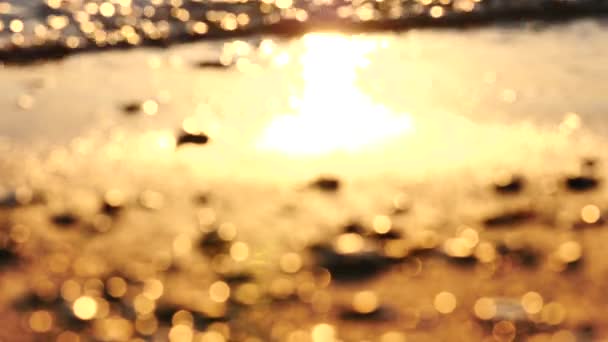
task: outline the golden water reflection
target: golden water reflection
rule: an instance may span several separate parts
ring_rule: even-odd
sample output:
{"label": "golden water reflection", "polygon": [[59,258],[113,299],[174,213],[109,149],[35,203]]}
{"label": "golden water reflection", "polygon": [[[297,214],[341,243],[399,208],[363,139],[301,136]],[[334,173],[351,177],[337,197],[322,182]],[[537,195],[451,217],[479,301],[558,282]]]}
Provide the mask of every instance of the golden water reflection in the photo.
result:
{"label": "golden water reflection", "polygon": [[379,145],[413,130],[412,117],[406,113],[396,113],[383,105],[375,102],[357,86],[358,72],[370,64],[369,55],[387,43],[371,38],[318,33],[306,35],[303,39],[304,51],[300,59],[303,88],[301,94],[289,97],[289,105],[292,112],[275,117],[266,128],[257,146],[263,149],[298,155],[323,154],[333,152],[353,152]]}

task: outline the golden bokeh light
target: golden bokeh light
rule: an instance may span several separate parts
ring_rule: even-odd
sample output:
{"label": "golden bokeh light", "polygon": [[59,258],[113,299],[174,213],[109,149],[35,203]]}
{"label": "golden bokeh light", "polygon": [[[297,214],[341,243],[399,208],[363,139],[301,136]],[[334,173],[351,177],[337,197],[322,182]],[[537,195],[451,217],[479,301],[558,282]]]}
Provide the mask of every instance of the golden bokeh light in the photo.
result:
{"label": "golden bokeh light", "polygon": [[141,107],[143,112],[147,115],[151,116],[157,114],[159,107],[158,103],[156,101],[152,100],[147,100],[142,103]]}
{"label": "golden bokeh light", "polygon": [[365,314],[373,312],[377,310],[379,305],[379,300],[377,294],[373,291],[362,291],[355,294],[353,298],[352,305],[354,310],[359,313]]}
{"label": "golden bokeh light", "polygon": [[378,215],[374,217],[372,225],[375,232],[379,234],[384,234],[388,233],[391,229],[392,225],[392,221],[391,220],[388,216],[384,215]]}
{"label": "golden bokeh light", "polygon": [[559,246],[558,250],[557,250],[556,254],[560,261],[566,263],[570,263],[574,262],[578,260],[582,257],[582,247],[578,242],[574,241],[567,241]]}
{"label": "golden bokeh light", "polygon": [[258,300],[260,296],[260,290],[258,286],[252,283],[247,283],[242,285],[238,286],[235,292],[235,299],[240,303],[247,305],[251,305],[255,304]]}
{"label": "golden bokeh light", "polygon": [[512,322],[508,321],[500,321],[493,325],[492,333],[493,337],[498,341],[503,342],[508,342],[513,341],[516,335],[516,327]]}
{"label": "golden bokeh light", "polygon": [[342,151],[356,151],[374,144],[378,144],[409,132],[414,127],[408,114],[397,114],[382,105],[374,103],[357,85],[357,73],[370,62],[365,56],[378,48],[376,40],[328,34],[308,34],[302,39],[306,50],[301,57],[302,77],[304,84],[303,93],[291,102],[294,113],[277,116],[266,129],[258,144],[259,148],[297,155],[311,155]]}
{"label": "golden bokeh light", "polygon": [[209,331],[201,334],[196,340],[198,342],[225,342],[226,338],[220,332],[214,331]]}
{"label": "golden bokeh light", "polygon": [[244,261],[248,259],[250,251],[249,252],[249,247],[246,243],[242,242],[235,242],[230,248],[230,256],[236,261]]}
{"label": "golden bokeh light", "polygon": [[566,316],[566,310],[562,304],[557,302],[550,302],[544,306],[541,312],[541,317],[542,321],[550,325],[557,325],[563,322]]}
{"label": "golden bokeh light", "polygon": [[407,338],[405,334],[400,332],[394,331],[390,331],[385,333],[380,337],[380,342],[407,342]]}
{"label": "golden bokeh light", "polygon": [[532,292],[528,292],[522,296],[521,301],[522,306],[528,314],[534,314],[538,313],[542,310],[544,301],[542,297],[539,293],[531,291]]}
{"label": "golden bokeh light", "polygon": [[302,266],[302,259],[299,254],[295,253],[287,253],[282,255],[280,259],[280,266],[282,271],[288,273],[295,273],[299,271]]}
{"label": "golden bokeh light", "polygon": [[474,307],[474,312],[477,317],[482,320],[488,320],[493,319],[497,312],[496,302],[492,299],[487,297],[481,297],[475,302]]}
{"label": "golden bokeh light", "polygon": [[157,300],[158,299],[162,296],[164,291],[164,287],[163,283],[159,279],[155,279],[151,278],[152,279],[147,279],[144,283],[144,288],[142,294],[149,299],[153,300]]}
{"label": "golden bokeh light", "polygon": [[364,241],[361,235],[354,233],[346,233],[339,235],[335,242],[335,248],[337,252],[344,254],[356,253],[361,251],[364,246]]}
{"label": "golden bokeh light", "polygon": [[77,299],[73,304],[72,308],[75,316],[83,320],[90,320],[94,318],[97,313],[98,307],[97,303],[95,299],[89,296],[82,296]]}
{"label": "golden bokeh light", "polygon": [[72,331],[64,331],[57,336],[56,342],[80,342],[81,340],[80,335]]}
{"label": "golden bokeh light", "polygon": [[226,283],[222,281],[217,281],[212,284],[209,289],[209,295],[210,297],[214,302],[221,303],[225,302],[230,296],[231,291],[230,288],[227,283]]}
{"label": "golden bokeh light", "polygon": [[443,314],[448,314],[454,311],[457,305],[457,301],[455,295],[450,292],[445,291],[438,293],[435,297],[434,302],[434,306],[437,311]]}
{"label": "golden bokeh light", "polygon": [[123,278],[119,277],[112,277],[107,280],[106,284],[106,288],[109,295],[115,298],[119,298],[125,295],[127,291],[127,284],[125,280]]}
{"label": "golden bokeh light", "polygon": [[152,313],[155,309],[156,305],[155,301],[147,297],[143,294],[142,295],[138,295],[134,298],[133,302],[133,306],[136,312],[141,315],[148,315]]}
{"label": "golden bokeh light", "polygon": [[35,332],[39,333],[43,333],[47,332],[51,330],[53,326],[53,317],[50,312],[42,310],[40,311],[36,311],[32,313],[29,319],[29,327]]}
{"label": "golden bokeh light", "polygon": [[311,333],[312,337],[312,342],[334,342],[336,338],[336,330],[334,326],[325,323],[321,323],[314,326]]}
{"label": "golden bokeh light", "polygon": [[591,204],[584,206],[581,210],[581,218],[585,223],[592,224],[597,223],[601,216],[601,214],[600,210],[597,206]]}
{"label": "golden bokeh light", "polygon": [[194,334],[194,333],[191,327],[184,325],[180,324],[172,327],[169,332],[169,341],[172,342],[191,342],[193,338]]}
{"label": "golden bokeh light", "polygon": [[193,327],[194,322],[194,318],[192,314],[188,311],[184,310],[180,310],[174,314],[172,318],[172,324],[175,325],[183,325],[191,327]]}

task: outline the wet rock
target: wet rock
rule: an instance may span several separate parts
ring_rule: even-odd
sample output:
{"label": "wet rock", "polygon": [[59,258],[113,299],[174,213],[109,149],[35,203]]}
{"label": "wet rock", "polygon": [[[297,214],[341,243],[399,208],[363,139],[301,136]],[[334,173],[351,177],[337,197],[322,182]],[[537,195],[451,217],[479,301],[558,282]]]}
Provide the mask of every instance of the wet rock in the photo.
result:
{"label": "wet rock", "polygon": [[230,242],[222,239],[216,230],[214,230],[203,235],[200,239],[198,245],[203,254],[210,256],[215,255],[219,253],[225,252],[229,249]]}
{"label": "wet rock", "polygon": [[567,189],[571,191],[580,192],[591,190],[595,188],[599,185],[599,180],[593,177],[587,176],[575,176],[571,177],[568,177],[564,182]]}
{"label": "wet rock", "polygon": [[182,145],[188,144],[203,145],[209,142],[209,137],[205,134],[201,132],[197,133],[192,133],[182,132],[178,138],[177,141],[177,145],[178,147]]}
{"label": "wet rock", "polygon": [[342,309],[339,315],[340,319],[344,320],[353,321],[381,322],[391,321],[395,319],[397,315],[394,311],[386,307],[381,306],[370,312],[359,312],[354,310],[350,308],[346,308]]}
{"label": "wet rock", "polygon": [[596,338],[596,331],[595,327],[591,324],[584,324],[574,329],[574,330],[577,341],[584,342],[590,342],[595,340]]}
{"label": "wet rock", "polygon": [[519,265],[527,267],[534,267],[538,266],[540,258],[538,251],[532,248],[527,246],[511,247],[503,243],[499,243],[496,247],[496,251],[505,258]]}
{"label": "wet rock", "polygon": [[15,193],[11,192],[2,196],[0,196],[0,208],[14,208],[19,206],[20,204],[16,197]]}
{"label": "wet rock", "polygon": [[597,221],[591,222],[586,222],[582,220],[574,223],[572,225],[574,229],[581,229],[592,228],[601,227],[605,225],[607,220],[602,217],[601,217],[596,220]]}
{"label": "wet rock", "polygon": [[471,266],[475,265],[479,262],[478,261],[476,257],[472,255],[463,256],[459,255],[451,255],[444,253],[443,255],[446,259],[446,260],[455,265],[460,266]]}
{"label": "wet rock", "polygon": [[349,233],[362,234],[366,233],[367,229],[364,228],[360,223],[356,222],[352,222],[344,226],[342,230],[345,233]]}
{"label": "wet rock", "polygon": [[[67,305],[61,305],[59,309],[53,311],[57,314],[57,318],[61,325],[66,328],[73,331],[82,331],[90,327],[92,320],[83,320],[75,316],[71,308]],[[131,318],[128,319],[135,319],[135,315]]]}
{"label": "wet rock", "polygon": [[222,276],[222,280],[226,282],[227,284],[231,285],[235,285],[254,281],[255,279],[254,275],[250,273],[246,272],[239,272],[235,273],[232,273],[226,274]]}
{"label": "wet rock", "polygon": [[488,227],[498,227],[518,225],[524,223],[533,219],[536,215],[533,211],[529,210],[517,210],[515,211],[507,212],[488,218],[484,220],[484,224]]}
{"label": "wet rock", "polygon": [[343,254],[336,252],[332,247],[322,244],[311,246],[310,250],[314,257],[318,266],[327,269],[334,280],[347,282],[354,281],[362,281],[373,277],[387,270],[393,262],[391,259],[382,255],[376,251],[365,251],[353,253]]}
{"label": "wet rock", "polygon": [[4,208],[9,209],[13,209],[17,207],[31,204],[42,201],[34,193],[30,188],[25,187],[21,187],[14,190],[3,192],[0,188],[0,209]]}
{"label": "wet rock", "polygon": [[506,181],[502,182],[496,182],[494,185],[494,189],[496,193],[503,195],[516,194],[522,191],[524,187],[525,183],[524,178],[521,176],[515,175],[510,177]]}
{"label": "wet rock", "polygon": [[160,323],[171,325],[173,316],[175,313],[181,310],[181,308],[177,306],[166,304],[162,305],[158,305],[156,308],[155,313],[156,318],[158,319]]}
{"label": "wet rock", "polygon": [[77,216],[71,213],[62,213],[54,215],[51,217],[51,221],[56,225],[65,227],[75,225],[79,220]]}
{"label": "wet rock", "polygon": [[232,67],[232,64],[226,64],[219,60],[204,60],[198,62],[194,64],[195,67],[203,69],[226,69]]}
{"label": "wet rock", "polygon": [[339,179],[331,177],[324,176],[319,178],[312,183],[311,182],[311,186],[325,192],[334,192],[338,190],[339,190],[340,184],[340,183]]}
{"label": "wet rock", "polygon": [[102,204],[101,211],[105,214],[111,216],[115,216],[120,213],[123,209],[123,205],[105,202]]}
{"label": "wet rock", "polygon": [[582,162],[582,168],[584,172],[591,172],[594,170],[598,163],[598,160],[590,157],[591,158],[584,158]]}
{"label": "wet rock", "polygon": [[57,297],[50,300],[46,300],[40,297],[33,292],[29,292],[21,297],[16,299],[12,304],[15,309],[19,311],[29,311],[46,308],[46,309],[50,308],[57,307],[61,304],[61,300]]}
{"label": "wet rock", "polygon": [[131,115],[139,113],[141,109],[141,103],[137,102],[131,102],[122,105],[122,110],[125,114],[129,114]]}
{"label": "wet rock", "polygon": [[209,203],[209,195],[207,194],[199,194],[195,196],[194,197],[193,202],[198,205],[205,205]]}
{"label": "wet rock", "polygon": [[372,233],[371,237],[378,240],[390,240],[401,239],[403,235],[399,232],[393,229],[392,229],[385,233],[380,233],[376,232]]}
{"label": "wet rock", "polygon": [[19,261],[20,259],[19,255],[15,252],[7,248],[0,248],[0,267],[4,267],[16,265]]}

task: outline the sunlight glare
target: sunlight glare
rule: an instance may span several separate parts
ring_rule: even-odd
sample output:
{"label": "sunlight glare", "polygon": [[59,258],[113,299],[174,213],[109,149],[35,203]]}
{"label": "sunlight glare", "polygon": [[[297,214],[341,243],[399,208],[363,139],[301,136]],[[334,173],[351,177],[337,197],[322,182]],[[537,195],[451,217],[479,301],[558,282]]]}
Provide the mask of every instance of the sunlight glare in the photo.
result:
{"label": "sunlight glare", "polygon": [[258,146],[263,149],[297,155],[308,154],[321,154],[339,151],[354,152],[386,141],[413,130],[411,118],[408,114],[397,114],[384,106],[373,102],[357,85],[358,71],[368,66],[370,62],[366,56],[380,47],[378,42],[372,38],[358,37],[350,37],[334,34],[310,34],[303,37],[304,52],[300,59],[304,84],[302,93],[289,99],[290,106],[294,112],[276,116],[266,129]]}

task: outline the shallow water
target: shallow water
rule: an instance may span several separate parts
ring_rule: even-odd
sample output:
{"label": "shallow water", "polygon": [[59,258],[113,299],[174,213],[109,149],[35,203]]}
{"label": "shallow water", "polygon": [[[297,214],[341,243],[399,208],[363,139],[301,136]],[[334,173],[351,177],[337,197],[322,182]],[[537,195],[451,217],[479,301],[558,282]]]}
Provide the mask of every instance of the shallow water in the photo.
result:
{"label": "shallow water", "polygon": [[602,100],[608,86],[606,31],[599,20],[587,20],[549,27],[488,27],[472,30],[420,30],[356,34],[313,32],[294,39],[269,34],[176,46],[71,56],[59,62],[1,68],[0,185],[0,337],[7,341],[307,341],[600,341],[608,336],[605,313],[605,219],[606,105]]}
{"label": "shallow water", "polygon": [[205,1],[201,0],[114,0],[110,1],[22,0],[0,2],[0,60],[11,62],[25,62],[39,59],[63,56],[72,52],[143,45],[165,46],[177,42],[227,36],[240,36],[253,33],[294,34],[316,29],[331,28],[343,31],[427,27],[464,27],[505,21],[518,23],[523,20],[560,20],[591,16],[601,18],[608,10],[608,3],[604,0],[582,0],[572,1],[538,0],[515,1],[509,0],[429,0],[368,1],[324,0]]}

